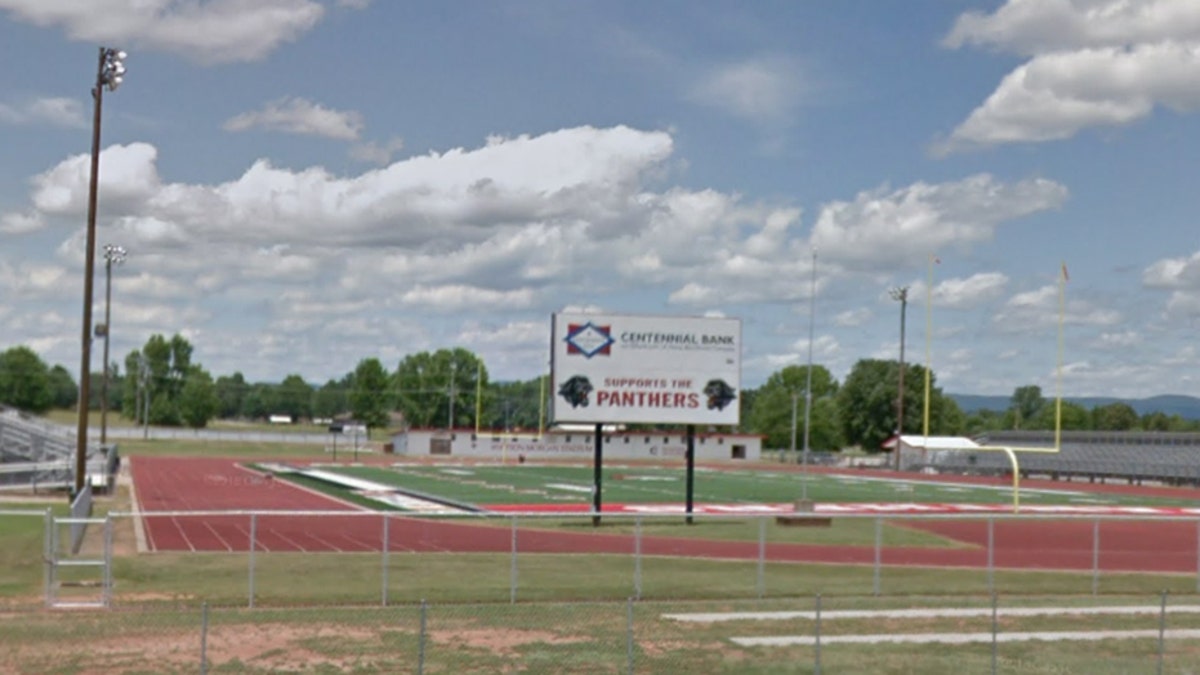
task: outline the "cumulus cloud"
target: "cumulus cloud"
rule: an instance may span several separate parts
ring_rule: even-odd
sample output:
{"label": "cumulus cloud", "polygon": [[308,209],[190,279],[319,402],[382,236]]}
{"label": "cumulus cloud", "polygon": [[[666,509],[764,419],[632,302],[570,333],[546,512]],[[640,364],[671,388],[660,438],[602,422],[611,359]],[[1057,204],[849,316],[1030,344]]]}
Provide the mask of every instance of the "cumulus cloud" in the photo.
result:
{"label": "cumulus cloud", "polygon": [[[1009,281],[1008,277],[1001,273],[991,272],[989,273],[978,273],[965,278],[946,279],[935,284],[933,288],[932,299],[935,306],[948,309],[972,309],[1000,299]],[[925,281],[912,285],[911,292],[912,298],[925,297],[927,290]]]}
{"label": "cumulus cloud", "polygon": [[1178,0],[1146,0],[1134,3],[1121,0],[1011,0],[992,14],[964,13],[942,43],[949,47],[980,46],[1018,53],[1030,59],[1007,75],[992,94],[944,140],[934,145],[938,153],[1013,142],[1038,142],[1069,138],[1084,128],[1125,125],[1151,114],[1157,105],[1188,113],[1200,107],[1200,4]]}
{"label": "cumulus cloud", "polygon": [[[313,0],[212,0],[208,2],[177,2],[125,0],[99,0],[83,3],[73,0],[0,0],[0,10],[6,10],[11,18],[42,27],[59,27],[73,40],[96,44],[113,44],[178,54],[202,63],[224,63],[258,60],[285,43],[293,41],[313,28],[324,16],[325,6]],[[342,2],[345,7],[364,7],[366,2]]]}
{"label": "cumulus cloud", "polygon": [[1171,291],[1166,307],[1168,315],[1187,317],[1200,317],[1200,251],[1187,257],[1169,258],[1156,261],[1143,271],[1142,282],[1147,288],[1167,290]]}
{"label": "cumulus cloud", "polygon": [[811,238],[823,257],[829,255],[852,267],[894,269],[908,260],[924,260],[929,251],[964,247],[990,240],[999,226],[1011,220],[1037,212],[1060,207],[1066,200],[1067,190],[1063,185],[1046,179],[1031,179],[1005,185],[989,175],[982,174],[954,182],[939,184],[918,183],[895,190],[884,188],[860,193],[852,202],[832,202],[821,209]]}
{"label": "cumulus cloud", "polygon": [[[802,227],[799,207],[758,203],[718,190],[659,186],[671,165],[675,145],[669,132],[618,128],[577,127],[540,134],[489,138],[478,146],[429,153],[350,175],[335,175],[321,167],[285,170],[261,159],[227,182],[177,183],[159,174],[158,149],[144,142],[110,146],[101,152],[101,223],[107,241],[121,242],[132,254],[117,283],[121,300],[141,307],[121,320],[141,331],[220,330],[207,322],[211,316],[232,316],[273,337],[255,346],[256,359],[285,355],[299,365],[355,358],[383,343],[398,356],[454,334],[444,323],[504,316],[518,323],[557,310],[565,298],[582,308],[646,294],[693,314],[739,315],[753,303],[790,304],[808,300],[814,239],[820,250],[820,289],[840,277],[887,270],[903,247],[892,231],[898,221],[923,245],[914,261],[951,239],[983,240],[1004,221],[1061,203],[1066,191],[1050,181],[1003,183],[985,175],[947,184],[920,184],[862,194],[854,201],[825,206],[812,233]],[[34,178],[29,209],[0,216],[0,224],[27,229],[34,223],[75,228],[58,247],[58,257],[67,270],[81,263],[84,246],[82,219],[87,191],[86,156],[71,156]],[[942,283],[947,303],[985,297],[1002,280],[983,276]],[[235,339],[220,338],[213,366],[239,363]],[[19,288],[23,271],[0,277],[0,296]],[[541,336],[513,352],[535,360],[544,343]],[[863,324],[870,312],[839,314],[838,325]],[[328,354],[316,346],[332,341],[339,345]]]}
{"label": "cumulus cloud", "polygon": [[1064,324],[1098,326],[1110,326],[1118,324],[1123,320],[1120,311],[1098,305],[1086,299],[1068,299],[1061,311],[1059,304],[1059,289],[1057,285],[1048,285],[1013,295],[993,318],[993,322],[999,330],[1006,332],[1024,332],[1042,330],[1058,325],[1061,320]]}
{"label": "cumulus cloud", "polygon": [[302,98],[293,97],[271,102],[265,105],[263,109],[239,114],[225,122],[223,128],[230,131],[244,131],[256,129],[303,135],[312,135],[341,140],[353,141],[358,139],[363,126],[362,115],[353,111],[340,111],[327,108]]}

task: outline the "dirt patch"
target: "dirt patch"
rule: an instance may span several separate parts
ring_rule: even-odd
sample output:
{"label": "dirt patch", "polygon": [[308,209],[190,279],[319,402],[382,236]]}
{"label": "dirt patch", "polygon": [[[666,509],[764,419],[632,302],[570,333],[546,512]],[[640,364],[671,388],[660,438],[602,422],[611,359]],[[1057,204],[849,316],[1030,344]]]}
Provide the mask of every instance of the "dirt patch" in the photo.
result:
{"label": "dirt patch", "polygon": [[487,650],[503,656],[515,656],[518,648],[532,644],[574,644],[588,641],[585,637],[564,636],[548,631],[505,629],[462,629],[450,631],[430,631],[429,636],[433,641]]}

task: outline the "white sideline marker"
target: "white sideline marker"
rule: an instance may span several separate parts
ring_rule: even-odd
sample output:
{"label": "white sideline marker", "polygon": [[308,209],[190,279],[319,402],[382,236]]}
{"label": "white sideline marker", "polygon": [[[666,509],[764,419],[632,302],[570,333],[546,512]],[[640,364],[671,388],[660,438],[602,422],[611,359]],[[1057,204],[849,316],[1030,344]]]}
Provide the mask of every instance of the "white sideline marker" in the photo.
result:
{"label": "white sideline marker", "polygon": [[[933,643],[960,644],[991,643],[994,638],[996,642],[1063,641],[1100,641],[1114,639],[1158,639],[1160,632],[1156,629],[1122,631],[1058,632],[1025,632],[1003,633],[938,633],[821,636],[821,644],[928,644]],[[745,647],[764,646],[814,646],[817,638],[810,636],[781,636],[777,637],[741,637],[729,638],[734,643]],[[1161,634],[1167,639],[1200,639],[1200,629],[1168,629]]]}
{"label": "white sideline marker", "polygon": [[[851,619],[909,619],[990,617],[993,610],[989,607],[973,608],[945,608],[878,610],[851,610],[825,611],[820,614],[822,620]],[[1104,615],[1151,615],[1160,613],[1163,608],[1156,606],[1103,606],[1099,607],[1025,607],[997,608],[996,615],[1003,617],[1022,617]],[[793,620],[797,619],[816,620],[815,612],[810,610],[797,611],[701,613],[663,614],[664,619],[686,622],[707,623],[747,620]],[[1166,612],[1173,614],[1200,614],[1200,605],[1167,606]]]}

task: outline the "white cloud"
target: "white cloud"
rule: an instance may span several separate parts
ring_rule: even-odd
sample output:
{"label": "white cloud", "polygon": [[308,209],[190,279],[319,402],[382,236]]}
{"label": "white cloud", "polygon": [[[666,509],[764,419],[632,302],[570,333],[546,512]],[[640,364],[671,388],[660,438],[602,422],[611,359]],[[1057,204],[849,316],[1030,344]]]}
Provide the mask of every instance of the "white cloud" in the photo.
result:
{"label": "white cloud", "polygon": [[907,261],[926,259],[929,251],[968,247],[991,239],[996,229],[1007,221],[1041,211],[1060,207],[1067,198],[1067,189],[1059,183],[1044,179],[1031,179],[1004,185],[986,173],[950,183],[936,184],[918,183],[890,192],[885,188],[860,193],[853,202],[833,202],[822,207],[811,239],[821,252],[822,259],[829,257],[854,267],[892,269],[907,266]]}
{"label": "white cloud", "polygon": [[780,124],[789,122],[802,101],[804,90],[802,67],[792,59],[780,57],[761,57],[715,66],[705,73],[693,87],[690,95],[693,100],[723,111],[730,115],[758,123]]}
{"label": "white cloud", "polygon": [[362,117],[358,112],[333,110],[302,98],[286,98],[266,104],[261,110],[239,114],[228,120],[222,128],[231,131],[243,131],[258,129],[304,135],[312,135],[341,140],[353,141],[358,139],[363,126]]}
{"label": "white cloud", "polygon": [[1059,289],[1058,285],[1047,285],[1033,290],[1019,293],[1011,297],[993,318],[993,322],[1000,331],[1027,333],[1031,331],[1044,331],[1061,323],[1067,325],[1112,326],[1120,323],[1123,319],[1120,312],[1110,308],[1098,306],[1089,300],[1071,298],[1065,299],[1065,307],[1060,308]]}
{"label": "white cloud", "polygon": [[961,16],[943,44],[953,48],[969,45],[997,47],[1031,57],[1005,77],[997,89],[946,139],[934,145],[938,153],[1013,142],[1039,142],[1069,138],[1084,128],[1123,125],[1145,117],[1160,105],[1187,113],[1200,107],[1200,4],[1176,0],[1011,0],[990,16],[971,11]]}
{"label": "white cloud", "polygon": [[394,155],[404,148],[404,142],[402,138],[394,137],[385,142],[368,141],[368,142],[354,144],[350,149],[349,153],[351,157],[357,160],[382,166],[391,162]]}
{"label": "white cloud", "polygon": [[0,122],[27,125],[45,125],[77,129],[86,127],[87,122],[82,105],[77,100],[61,97],[48,97],[30,100],[16,104],[8,104],[0,103]]}
{"label": "white cloud", "polygon": [[[325,8],[313,0],[213,0],[209,2],[168,2],[164,0],[95,0],[88,2],[73,0],[0,0],[0,10],[7,10],[12,18],[43,27],[61,27],[71,39],[86,43],[119,45],[129,49],[145,49],[179,54],[202,63],[222,63],[258,60],[286,42],[293,41],[313,28],[323,16]],[[347,3],[348,8],[362,3]]]}
{"label": "white cloud", "polygon": [[1142,278],[1143,285],[1148,288],[1168,290],[1172,291],[1166,304],[1167,313],[1172,316],[1189,317],[1200,317],[1200,251],[1187,257],[1167,258],[1154,262],[1143,271]]}
{"label": "white cloud", "polygon": [[971,10],[963,14],[943,42],[947,47],[957,48],[965,45],[990,46],[1025,55],[1033,55],[1054,51],[1103,47],[1168,40],[1200,40],[1200,7],[1188,0],[1010,0],[990,15]]}
{"label": "white cloud", "polygon": [[0,233],[4,234],[13,235],[23,234],[39,230],[45,226],[45,221],[41,214],[37,212],[30,212],[26,213],[7,213],[0,217]]}
{"label": "white cloud", "polygon": [[858,308],[841,312],[834,316],[834,324],[840,327],[856,327],[864,325],[872,318],[873,314],[869,309],[863,308]]}
{"label": "white cloud", "polygon": [[[1001,297],[1009,281],[1008,277],[1001,273],[978,273],[966,278],[948,279],[935,283],[933,290],[933,304],[939,308],[956,309],[972,309],[991,302]],[[912,286],[910,295],[914,298],[926,297],[926,283],[922,282]]]}

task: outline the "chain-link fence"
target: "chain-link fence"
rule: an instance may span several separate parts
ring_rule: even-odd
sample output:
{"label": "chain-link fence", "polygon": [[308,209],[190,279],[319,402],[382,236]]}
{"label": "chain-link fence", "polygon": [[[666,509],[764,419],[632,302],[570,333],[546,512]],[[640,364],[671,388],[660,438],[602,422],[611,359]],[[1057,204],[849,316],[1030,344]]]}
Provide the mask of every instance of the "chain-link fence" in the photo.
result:
{"label": "chain-link fence", "polygon": [[[457,602],[588,601],[769,598],[816,595],[1008,594],[1085,595],[1170,591],[1177,594],[1200,593],[1200,520],[1180,518],[989,516],[850,517],[818,518],[798,528],[779,516],[606,516],[599,525],[591,516],[505,515],[420,517],[372,512],[256,512],[110,513],[106,524],[90,527],[80,556],[93,562],[104,558],[114,585],[109,596],[115,604],[139,604],[143,598],[204,597],[221,605],[268,606]],[[69,556],[50,555],[47,565]]]}
{"label": "chain-link fence", "polygon": [[4,511],[7,547],[28,551],[0,577],[0,672],[36,673],[282,672],[606,672],[993,672],[1184,673],[1200,664],[1200,521],[1178,518],[986,516],[840,517],[788,523],[777,516],[666,516],[576,517],[537,515],[431,517],[363,512],[110,513],[89,524],[78,555],[70,552],[71,517],[46,511]]}
{"label": "chain-link fence", "polygon": [[199,603],[69,612],[34,611],[0,614],[0,671],[19,673],[417,673],[712,673],[716,672],[941,673],[1195,673],[1200,635],[1200,609],[1162,594],[1049,604],[993,597],[823,598],[706,602],[508,603],[430,603],[361,607],[232,608]]}

